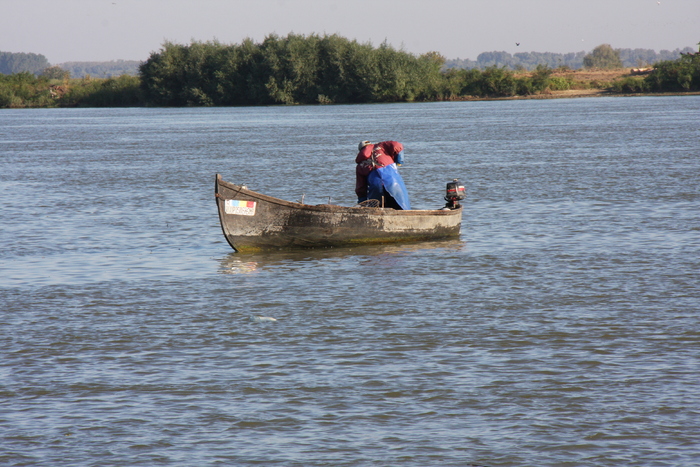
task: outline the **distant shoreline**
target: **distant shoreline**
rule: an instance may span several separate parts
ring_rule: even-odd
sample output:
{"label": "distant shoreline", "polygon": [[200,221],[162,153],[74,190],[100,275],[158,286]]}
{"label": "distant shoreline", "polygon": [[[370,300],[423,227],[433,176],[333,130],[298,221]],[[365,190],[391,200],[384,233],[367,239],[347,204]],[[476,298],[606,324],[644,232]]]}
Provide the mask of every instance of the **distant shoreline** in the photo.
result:
{"label": "distant shoreline", "polygon": [[[582,69],[572,70],[560,68],[552,71],[547,70],[546,85],[542,84],[543,77],[534,72],[523,71],[504,73],[502,79],[512,86],[505,91],[497,89],[488,96],[483,90],[483,86],[495,86],[486,79],[472,80],[470,87],[462,87],[463,91],[435,93],[432,99],[396,100],[390,102],[451,102],[562,99],[601,97],[681,96],[700,95],[700,91],[649,92],[650,86],[642,86],[649,71],[645,69]],[[40,80],[36,77],[30,84],[5,83],[4,88],[0,87],[0,108],[109,107],[196,107],[212,105],[212,99],[204,100],[204,104],[195,105],[188,101],[177,105],[156,105],[145,98],[141,78],[124,75],[117,78],[97,78]],[[319,94],[319,102],[285,102],[251,104],[251,106],[282,105],[334,105],[333,100]],[[473,90],[474,94],[460,93],[467,89]],[[487,71],[480,75],[489,79]],[[521,94],[513,94],[518,86]],[[539,86],[532,85],[539,79]],[[236,106],[220,104],[212,106]],[[674,90],[680,86],[668,87]]]}
{"label": "distant shoreline", "polygon": [[670,96],[700,95],[700,92],[649,92],[635,93],[610,91],[609,87],[613,82],[633,75],[631,68],[611,69],[588,69],[582,68],[573,70],[555,70],[551,76],[565,79],[572,83],[575,88],[566,90],[547,90],[537,94],[508,96],[510,97],[475,97],[465,96],[458,100],[472,101],[495,100],[519,100],[542,99],[581,98],[592,97],[630,97],[653,96],[657,97]]}
{"label": "distant shoreline", "polygon": [[700,92],[684,92],[630,93],[621,93],[600,89],[588,89],[584,90],[549,91],[545,93],[529,95],[521,95],[505,97],[466,97],[455,100],[464,101],[490,101],[513,100],[533,100],[556,99],[595,98],[594,97],[661,97],[678,96],[695,96],[700,95]]}

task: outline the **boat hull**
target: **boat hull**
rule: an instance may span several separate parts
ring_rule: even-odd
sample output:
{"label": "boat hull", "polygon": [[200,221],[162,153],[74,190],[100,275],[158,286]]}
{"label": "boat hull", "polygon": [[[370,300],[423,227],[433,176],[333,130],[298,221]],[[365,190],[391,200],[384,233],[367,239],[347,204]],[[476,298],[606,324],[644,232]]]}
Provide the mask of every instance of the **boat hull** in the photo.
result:
{"label": "boat hull", "polygon": [[240,252],[282,249],[335,247],[368,244],[422,241],[458,237],[461,227],[462,209],[446,210],[401,210],[361,207],[348,207],[333,205],[308,205],[274,198],[222,180],[221,175],[216,174],[215,191],[219,217],[223,233],[231,247]]}

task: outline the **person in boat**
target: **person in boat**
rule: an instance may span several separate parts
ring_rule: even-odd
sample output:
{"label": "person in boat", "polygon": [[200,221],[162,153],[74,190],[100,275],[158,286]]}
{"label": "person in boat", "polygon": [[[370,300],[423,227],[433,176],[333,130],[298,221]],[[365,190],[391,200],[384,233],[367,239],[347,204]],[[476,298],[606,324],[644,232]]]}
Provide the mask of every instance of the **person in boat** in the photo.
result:
{"label": "person in boat", "polygon": [[358,204],[371,198],[383,202],[384,207],[407,210],[411,210],[409,198],[405,185],[397,167],[403,163],[403,145],[395,141],[386,141],[374,144],[369,141],[362,141],[358,146],[359,153],[356,158],[356,193],[358,197]]}

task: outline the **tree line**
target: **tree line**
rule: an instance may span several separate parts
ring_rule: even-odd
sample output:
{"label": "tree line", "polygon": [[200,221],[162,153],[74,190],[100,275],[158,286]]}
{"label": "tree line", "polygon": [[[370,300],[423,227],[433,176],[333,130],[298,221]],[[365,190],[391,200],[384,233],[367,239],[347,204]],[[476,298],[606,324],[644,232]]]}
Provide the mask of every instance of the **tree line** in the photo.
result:
{"label": "tree line", "polygon": [[146,100],[157,105],[247,105],[384,102],[423,100],[433,97],[438,84],[444,59],[436,53],[417,56],[395,49],[385,42],[378,47],[351,41],[337,35],[304,35],[290,34],[285,37],[270,35],[258,44],[249,39],[235,45],[226,45],[216,42],[193,42],[189,46],[166,42],[160,51],[152,54],[139,68]]}
{"label": "tree line", "polygon": [[[37,75],[44,74],[47,67],[59,68],[74,78],[83,78],[87,76],[104,78],[117,77],[125,74],[137,76],[140,62],[133,60],[116,60],[105,62],[68,62],[50,65],[45,56],[38,54],[0,52],[0,74],[11,74],[29,72]],[[492,51],[479,54],[476,60],[464,59],[447,59],[443,68],[485,69],[493,66],[504,67],[514,70],[534,70],[539,65],[545,65],[551,68],[567,67],[573,69],[578,69],[586,66],[585,59],[589,55],[584,51],[574,53],[524,52],[511,54],[504,51]],[[675,60],[683,53],[692,53],[693,49],[687,47],[682,49],[656,51],[652,49],[630,48],[615,49],[619,56],[621,63],[620,67],[638,68],[651,66],[657,62]]]}
{"label": "tree line", "polygon": [[538,66],[532,74],[517,74],[503,67],[490,67],[484,70],[445,69],[445,58],[435,51],[418,56],[396,49],[385,43],[377,47],[348,40],[337,35],[309,36],[291,34],[285,37],[270,35],[260,44],[247,40],[238,45],[224,45],[217,42],[194,42],[189,45],[166,43],[160,51],[152,54],[139,68],[145,99],[152,104],[168,106],[310,104],[429,101],[452,100],[468,97],[503,97],[532,94],[569,84],[550,79],[553,70],[546,66]]}
{"label": "tree line", "polygon": [[106,62],[68,62],[51,65],[45,56],[40,54],[26,53],[0,52],[0,74],[8,75],[26,72],[39,76],[59,74],[74,78],[83,78],[88,76],[106,78],[128,75],[137,76],[140,61],[117,60]]}
{"label": "tree line", "polygon": [[[42,75],[52,74],[46,70],[60,70],[61,74],[68,73],[71,78],[97,77],[108,78],[124,75],[138,76],[140,62],[133,60],[116,60],[105,62],[68,62],[50,65],[45,56],[39,54],[0,52],[0,74],[12,74],[26,72]],[[537,66],[543,65],[553,68],[563,68],[578,69],[592,66],[586,60],[593,54],[582,51],[574,53],[526,52],[511,54],[504,51],[493,51],[480,53],[476,60],[450,59],[444,61],[443,69],[458,68],[483,70],[490,67],[503,67],[517,71],[535,70]],[[682,49],[656,51],[652,49],[630,48],[613,49],[619,58],[618,68],[627,67],[634,68],[649,67],[658,62],[674,60],[684,53],[692,53],[693,49],[687,47]]]}
{"label": "tree line", "polygon": [[[524,52],[511,54],[505,51],[491,51],[479,54],[476,60],[464,59],[448,59],[445,64],[446,68],[483,69],[494,66],[508,68],[514,70],[533,70],[539,65],[545,65],[551,68],[567,67],[573,69],[585,68],[584,58],[591,54],[584,51],[574,53]],[[656,51],[652,49],[631,49],[627,48],[615,49],[619,55],[620,61],[620,67],[638,68],[651,66],[658,62],[678,59],[681,53],[693,53],[693,48],[688,47],[681,49]]]}
{"label": "tree line", "polygon": [[31,53],[20,53],[4,52],[0,51],[0,74],[4,74],[8,75],[25,72],[40,74],[42,71],[50,66],[49,62],[44,55]]}
{"label": "tree line", "polygon": [[87,76],[93,77],[106,78],[117,77],[123,75],[138,76],[138,68],[141,62],[133,60],[115,60],[107,62],[66,62],[55,65],[69,73],[71,78],[83,78]]}
{"label": "tree line", "polygon": [[[482,70],[445,68],[445,58],[435,52],[417,56],[382,43],[378,47],[333,35],[289,35],[285,37],[270,35],[259,44],[247,39],[239,44],[227,45],[216,42],[196,42],[186,45],[167,42],[139,66],[139,76],[123,75],[115,78],[97,79],[87,76],[81,79],[72,79],[58,67],[50,67],[38,76],[28,72],[0,76],[0,107],[97,106],[230,106],[435,101],[537,94],[542,92],[569,89],[576,85],[571,79],[554,74],[554,68],[541,64],[530,72],[517,72],[506,67],[493,65]],[[611,84],[613,92],[700,91],[700,55],[688,53],[675,60],[659,62],[648,76],[632,76]],[[586,57],[593,66],[619,65],[620,54],[604,43]]]}
{"label": "tree line", "polygon": [[[217,42],[194,42],[189,45],[166,43],[160,51],[152,54],[140,67],[141,85],[147,102],[158,105],[246,105],[391,102],[455,100],[470,97],[506,97],[537,94],[547,90],[566,90],[576,85],[569,79],[553,75],[554,69],[546,64],[537,64],[530,73],[517,73],[505,66],[491,65],[482,70],[447,68],[445,58],[435,51],[419,56],[395,49],[385,42],[378,47],[349,40],[337,35],[309,36],[291,34],[285,37],[268,36],[260,45],[248,40],[238,45],[224,45]],[[627,87],[613,84],[612,89],[623,92],[700,91],[700,57],[687,47],[687,52],[676,55],[677,59],[659,62],[655,72],[645,77],[631,77],[625,81]],[[581,59],[587,68],[621,68],[623,51],[602,43]]]}

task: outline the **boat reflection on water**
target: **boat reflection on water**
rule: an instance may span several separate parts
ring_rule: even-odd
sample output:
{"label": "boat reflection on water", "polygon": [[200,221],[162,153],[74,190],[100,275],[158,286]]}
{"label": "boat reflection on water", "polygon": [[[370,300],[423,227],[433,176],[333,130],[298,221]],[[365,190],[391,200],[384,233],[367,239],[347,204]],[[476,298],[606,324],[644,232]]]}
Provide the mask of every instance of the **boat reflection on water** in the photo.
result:
{"label": "boat reflection on water", "polygon": [[248,253],[232,252],[221,258],[219,272],[223,274],[252,274],[271,267],[300,262],[318,261],[335,258],[358,257],[364,257],[368,261],[379,263],[389,262],[402,255],[411,254],[423,251],[444,249],[454,252],[460,251],[466,246],[466,242],[458,239],[451,239],[427,242],[409,243],[400,243],[377,245],[363,245],[355,247],[271,251],[256,253]]}

